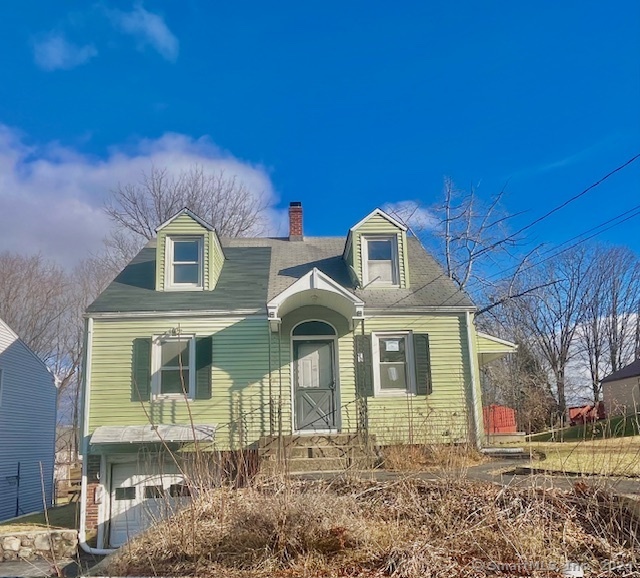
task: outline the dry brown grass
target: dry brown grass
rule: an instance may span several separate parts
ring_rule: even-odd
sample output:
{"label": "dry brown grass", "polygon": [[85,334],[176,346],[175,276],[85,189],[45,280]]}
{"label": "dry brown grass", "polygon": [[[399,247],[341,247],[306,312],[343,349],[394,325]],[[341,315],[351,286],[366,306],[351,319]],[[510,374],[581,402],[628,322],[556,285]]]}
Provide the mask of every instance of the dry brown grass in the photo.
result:
{"label": "dry brown grass", "polygon": [[486,457],[473,446],[466,444],[430,444],[426,445],[418,444],[396,444],[382,448],[383,467],[388,470],[402,472],[411,472],[435,470],[446,472],[460,473],[468,467],[487,461]]}
{"label": "dry brown grass", "polygon": [[[594,566],[614,557],[622,561],[639,563],[638,521],[632,518],[614,495],[581,484],[572,491],[508,488],[465,481],[430,482],[409,478],[386,482],[343,477],[330,481],[267,480],[246,489],[212,489],[202,492],[190,508],[159,524],[121,550],[108,567],[109,575],[159,575],[219,577],[306,576],[349,576],[442,577],[495,575],[488,562],[561,565],[568,561],[587,562]],[[560,575],[543,571],[544,576]]]}
{"label": "dry brown grass", "polygon": [[532,461],[532,467],[541,468],[552,471],[604,476],[635,477],[640,477],[640,436],[633,437],[611,438],[596,440],[585,440],[558,442],[528,442],[525,447],[532,452],[542,452],[547,458],[542,461]]}

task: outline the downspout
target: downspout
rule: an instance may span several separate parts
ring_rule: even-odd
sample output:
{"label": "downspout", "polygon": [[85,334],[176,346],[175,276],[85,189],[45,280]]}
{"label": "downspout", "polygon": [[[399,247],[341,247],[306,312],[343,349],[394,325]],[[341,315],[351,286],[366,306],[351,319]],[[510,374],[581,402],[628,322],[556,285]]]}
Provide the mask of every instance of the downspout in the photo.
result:
{"label": "downspout", "polygon": [[471,312],[465,311],[465,320],[467,335],[469,362],[472,410],[471,412],[473,424],[473,432],[474,442],[477,448],[481,450],[482,442],[482,433],[480,429],[480,422],[478,418],[478,400],[476,386],[476,368],[475,349],[473,346],[473,336],[471,326]]}
{"label": "downspout", "polygon": [[89,439],[89,414],[91,371],[92,343],[93,333],[93,320],[90,316],[87,321],[86,334],[85,367],[83,389],[83,414],[82,418],[83,426],[83,437],[82,444],[83,450],[82,475],[80,505],[80,522],[78,536],[78,542],[83,551],[95,555],[107,555],[115,552],[115,549],[108,549],[94,548],[89,546],[86,541],[86,524],[87,478]]}
{"label": "downspout", "polygon": [[272,373],[272,338],[270,325],[267,318],[268,356],[268,382],[269,404],[269,433],[272,437],[275,428],[274,403],[273,396]]}

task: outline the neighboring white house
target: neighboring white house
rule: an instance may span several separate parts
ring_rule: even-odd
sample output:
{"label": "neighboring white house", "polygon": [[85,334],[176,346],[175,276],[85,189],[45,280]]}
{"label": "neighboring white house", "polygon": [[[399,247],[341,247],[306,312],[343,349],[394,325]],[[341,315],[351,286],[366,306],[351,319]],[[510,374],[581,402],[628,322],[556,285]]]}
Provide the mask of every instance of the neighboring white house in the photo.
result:
{"label": "neighboring white house", "polygon": [[601,380],[606,416],[621,415],[627,415],[640,412],[640,358]]}
{"label": "neighboring white house", "polygon": [[0,320],[0,521],[19,515],[42,510],[44,499],[49,506],[52,500],[56,421],[56,400],[57,392],[53,376],[44,363],[27,346],[6,323]]}

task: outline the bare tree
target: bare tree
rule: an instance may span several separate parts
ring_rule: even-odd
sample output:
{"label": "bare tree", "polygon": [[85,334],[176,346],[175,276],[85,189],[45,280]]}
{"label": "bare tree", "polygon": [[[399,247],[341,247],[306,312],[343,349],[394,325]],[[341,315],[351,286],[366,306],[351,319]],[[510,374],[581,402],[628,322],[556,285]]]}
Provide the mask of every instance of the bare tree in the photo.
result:
{"label": "bare tree", "polygon": [[528,433],[535,433],[546,429],[557,407],[549,380],[547,372],[541,361],[534,351],[524,339],[520,337],[518,351],[513,354],[492,362],[483,367],[483,402],[485,406],[493,403],[504,404],[516,410],[518,430]]}
{"label": "bare tree", "polygon": [[503,190],[492,198],[485,206],[479,201],[475,189],[471,188],[468,192],[457,189],[450,178],[446,178],[444,185],[444,200],[441,206],[436,209],[441,218],[441,236],[443,243],[445,270],[448,276],[457,283],[461,289],[465,289],[472,280],[484,285],[486,276],[480,271],[475,272],[482,267],[483,262],[494,263],[497,255],[504,257],[508,248],[514,246],[515,242],[509,239],[504,227],[510,216],[504,213],[500,205],[503,195]]}
{"label": "bare tree", "polygon": [[545,361],[553,377],[555,393],[560,413],[565,413],[567,405],[567,370],[570,362],[575,353],[575,337],[585,318],[589,300],[590,282],[593,262],[589,251],[584,246],[579,246],[556,257],[528,270],[522,282],[527,286],[537,288],[524,296],[506,303],[512,323],[522,331]]}
{"label": "bare tree", "polygon": [[598,401],[601,394],[601,380],[607,375],[619,369],[634,359],[636,352],[637,330],[638,326],[637,313],[640,302],[640,264],[635,256],[629,249],[622,247],[605,248],[599,247],[593,251],[591,273],[588,283],[588,296],[586,302],[584,319],[576,334],[576,345],[579,349],[580,357],[586,361],[590,372],[593,401]]}
{"label": "bare tree", "polygon": [[[508,220],[518,215],[509,215],[502,206],[504,191],[492,196],[488,202],[482,202],[474,187],[464,190],[456,187],[452,179],[447,177],[444,181],[442,202],[425,209],[419,203],[403,203],[389,207],[393,214],[401,221],[409,225],[414,235],[419,236],[439,259],[447,276],[455,282],[459,288],[473,294],[477,302],[488,303],[489,309],[511,297],[514,288],[508,283],[491,281],[491,272],[509,265],[513,270],[509,277],[515,277],[526,262],[526,258],[513,253],[519,242],[517,236],[509,235],[507,228]],[[425,212],[432,218],[424,219]]]}
{"label": "bare tree", "polygon": [[267,206],[263,196],[254,194],[236,176],[229,176],[222,172],[207,172],[201,165],[196,165],[175,175],[166,168],[152,167],[148,173],[144,172],[137,183],[120,184],[111,192],[111,196],[105,206],[106,212],[120,230],[129,232],[139,239],[152,239],[157,227],[181,209],[187,207],[212,224],[220,235],[234,237],[261,233],[265,227],[264,212]]}
{"label": "bare tree", "polygon": [[634,254],[626,247],[610,249],[604,257],[604,262],[609,265],[604,281],[606,333],[611,372],[617,371],[639,356],[638,343],[640,339],[638,314],[640,310],[640,262]]}
{"label": "bare tree", "polygon": [[66,271],[39,255],[27,256],[11,253],[1,253],[0,258],[0,316],[48,366],[57,378],[59,421],[71,422],[77,429],[78,419],[79,372],[83,353],[83,315],[87,305],[106,285],[110,278],[110,272],[97,260],[85,260],[73,272]]}
{"label": "bare tree", "polygon": [[55,361],[58,336],[64,324],[64,319],[71,306],[68,293],[70,287],[68,277],[60,267],[44,259],[41,255],[25,256],[8,252],[0,253],[0,316],[44,362],[49,363]]}

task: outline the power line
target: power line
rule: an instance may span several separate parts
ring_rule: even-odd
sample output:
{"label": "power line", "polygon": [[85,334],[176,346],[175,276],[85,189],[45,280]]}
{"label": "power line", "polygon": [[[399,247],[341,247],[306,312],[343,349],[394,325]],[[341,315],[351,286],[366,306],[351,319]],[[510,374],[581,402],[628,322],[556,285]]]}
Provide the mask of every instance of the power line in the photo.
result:
{"label": "power line", "polygon": [[[623,163],[577,194],[573,196],[522,228],[515,233],[482,249],[472,257],[461,263],[461,265],[469,264],[472,260],[483,254],[516,237],[548,217],[584,195],[598,186],[615,174],[628,166],[640,158],[640,152]],[[444,271],[439,275],[412,292],[420,291],[448,275]],[[640,212],[626,218],[612,226],[584,239],[583,242],[591,238],[640,214]],[[406,295],[383,308],[387,310],[406,299],[410,295]],[[562,253],[581,243],[579,243],[562,251],[556,255],[552,255],[549,259]],[[420,239],[414,234],[420,243],[423,249],[431,256],[430,252],[426,250]],[[538,265],[545,261],[541,261]]]}
{"label": "power line", "polygon": [[[602,233],[627,221],[635,217],[640,215],[640,210],[639,206],[635,212],[618,222],[589,236],[584,238],[570,246],[547,257],[529,265],[520,270],[522,272],[538,266],[565,253],[591,239]],[[614,220],[628,213],[634,209],[629,210],[613,219]],[[571,241],[571,239],[563,243],[563,245]],[[578,239],[581,235],[574,237]],[[590,230],[599,228],[598,226]]]}
{"label": "power line", "polygon": [[[640,215],[640,205],[637,205],[605,221],[562,242],[562,243],[543,252],[540,256],[546,255],[559,249],[565,245],[605,226],[633,212],[629,217],[618,222],[584,239],[581,242],[588,240],[636,216]],[[519,265],[514,265],[486,277],[487,280],[495,278],[511,270],[517,269]],[[470,283],[475,284],[481,284],[479,280],[475,279]],[[531,265],[535,266],[543,261]],[[560,255],[562,251],[555,254]],[[531,267],[527,267],[525,270]]]}
{"label": "power line", "polygon": [[634,156],[605,175],[579,193],[570,198],[512,234],[503,239],[492,244],[476,253],[474,258],[499,246],[511,240],[515,240],[519,235],[568,205],[598,186],[615,174],[628,166],[640,158],[640,153]]}

